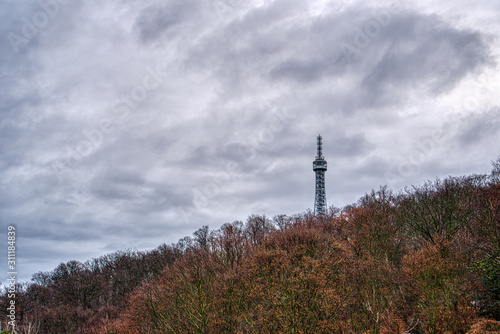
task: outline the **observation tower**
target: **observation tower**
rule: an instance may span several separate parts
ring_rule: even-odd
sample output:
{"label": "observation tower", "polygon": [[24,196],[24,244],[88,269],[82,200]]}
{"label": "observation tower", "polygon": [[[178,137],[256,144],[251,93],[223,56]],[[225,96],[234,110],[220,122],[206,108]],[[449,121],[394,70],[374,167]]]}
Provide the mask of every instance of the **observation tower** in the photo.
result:
{"label": "observation tower", "polygon": [[315,214],[321,214],[325,213],[327,204],[326,202],[325,187],[325,173],[327,169],[327,163],[324,159],[322,152],[322,139],[321,135],[318,135],[317,140],[317,154],[316,158],[313,162],[313,171],[315,172],[316,178],[315,202],[314,209]]}

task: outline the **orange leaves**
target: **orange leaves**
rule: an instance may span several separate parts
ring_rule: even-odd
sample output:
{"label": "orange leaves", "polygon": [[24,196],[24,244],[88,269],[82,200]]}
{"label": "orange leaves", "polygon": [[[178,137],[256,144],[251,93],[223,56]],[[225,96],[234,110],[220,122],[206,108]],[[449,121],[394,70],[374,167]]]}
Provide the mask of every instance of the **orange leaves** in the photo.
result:
{"label": "orange leaves", "polygon": [[402,271],[405,276],[405,283],[404,287],[406,294],[415,300],[416,312],[424,330],[429,333],[443,333],[447,332],[460,333],[465,333],[477,310],[473,306],[472,282],[467,281],[465,262],[461,261],[462,254],[456,252],[452,244],[444,238],[435,237],[434,244],[426,244],[423,248],[408,255],[404,258]]}
{"label": "orange leaves", "polygon": [[472,329],[466,333],[469,334],[498,334],[500,331],[500,321],[489,320],[485,319],[480,319],[470,328]]}
{"label": "orange leaves", "polygon": [[342,227],[341,232],[341,237],[350,245],[357,256],[362,257],[371,257],[382,260],[388,260],[392,262],[399,262],[407,247],[405,238],[402,227],[396,220],[396,210],[392,193],[382,187],[379,191],[366,195],[359,201],[357,206],[350,206],[346,208],[340,216],[339,223]]}
{"label": "orange leaves", "polygon": [[[366,197],[356,206],[346,208],[339,216],[321,220],[308,216],[279,231],[272,231],[261,234],[259,225],[250,225],[250,232],[244,230],[241,223],[226,224],[197,247],[188,248],[178,260],[161,274],[158,280],[146,283],[131,296],[129,305],[110,333],[369,333],[409,333],[413,331],[431,333],[464,333],[476,317],[476,308],[471,304],[474,290],[468,265],[470,249],[439,234],[432,237],[432,241],[405,247],[411,237],[406,234],[408,230],[398,224],[396,207],[391,196],[382,190]],[[466,233],[461,238],[470,237]]]}
{"label": "orange leaves", "polygon": [[201,248],[188,253],[179,261],[164,271],[159,280],[145,284],[131,296],[128,308],[120,322],[126,324],[122,333],[133,333],[137,332],[144,333],[209,333],[215,318],[215,306],[217,302],[217,296],[218,280],[222,278],[219,271],[220,267],[214,262],[209,252]]}
{"label": "orange leaves", "polygon": [[321,234],[318,229],[308,229],[302,226],[298,226],[275,234],[259,249],[253,253],[244,272],[243,280],[246,289],[249,293],[247,301],[250,310],[249,314],[254,330],[258,329],[267,332],[299,333],[308,332],[335,331],[340,329],[339,311],[346,296],[341,283],[344,276],[342,274],[349,254],[336,242],[329,240],[329,236]]}

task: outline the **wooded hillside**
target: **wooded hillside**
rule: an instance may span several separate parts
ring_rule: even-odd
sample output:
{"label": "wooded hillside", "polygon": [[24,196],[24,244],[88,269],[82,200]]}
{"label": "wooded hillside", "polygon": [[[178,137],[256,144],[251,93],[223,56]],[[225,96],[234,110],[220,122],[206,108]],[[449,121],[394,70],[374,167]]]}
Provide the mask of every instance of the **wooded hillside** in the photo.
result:
{"label": "wooded hillside", "polygon": [[[31,283],[20,285],[16,306],[21,304],[19,332],[26,333],[29,326],[32,333],[422,333],[499,333],[500,317],[500,158],[490,174],[448,178],[432,182],[397,193],[383,187],[364,196],[357,203],[341,209],[331,207],[325,215],[316,216],[310,212],[294,216],[278,215],[271,220],[264,216],[252,215],[244,222],[225,223],[220,229],[211,231],[205,226],[172,246],[163,245],[149,252],[128,251],[115,253],[83,263],[72,261],[60,265],[51,272],[35,274]],[[4,294],[2,304],[8,302]]]}

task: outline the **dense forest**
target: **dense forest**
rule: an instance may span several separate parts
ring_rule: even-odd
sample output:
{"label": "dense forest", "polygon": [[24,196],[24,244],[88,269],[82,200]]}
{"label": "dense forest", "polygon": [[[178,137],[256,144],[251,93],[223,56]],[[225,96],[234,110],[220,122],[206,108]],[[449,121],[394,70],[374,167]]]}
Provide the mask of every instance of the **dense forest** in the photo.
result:
{"label": "dense forest", "polygon": [[[162,245],[151,251],[121,251],[82,263],[77,261],[62,263],[52,271],[35,273],[31,282],[17,285],[18,333],[362,333],[500,333],[500,158],[493,165],[492,174],[450,177],[395,192],[383,187],[364,196],[356,203],[340,209],[332,207],[322,216],[308,212],[293,216],[280,215],[271,219],[261,215],[252,215],[244,222],[236,221],[211,231],[206,225],[173,245]],[[5,315],[8,299],[4,291],[0,301]]]}

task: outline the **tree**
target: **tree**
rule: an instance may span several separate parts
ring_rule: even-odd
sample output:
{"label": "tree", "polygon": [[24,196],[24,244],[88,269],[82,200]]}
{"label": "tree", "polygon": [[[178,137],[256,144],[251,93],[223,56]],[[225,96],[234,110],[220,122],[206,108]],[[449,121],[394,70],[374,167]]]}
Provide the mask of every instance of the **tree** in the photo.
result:
{"label": "tree", "polygon": [[362,197],[356,205],[346,207],[338,222],[340,229],[340,235],[353,249],[356,255],[363,257],[367,256],[371,256],[379,260],[387,260],[398,264],[404,256],[407,242],[401,227],[397,222],[395,215],[395,196],[385,186],[376,191],[372,190],[372,192]]}
{"label": "tree", "polygon": [[245,233],[252,244],[260,244],[264,239],[270,233],[275,229],[270,220],[264,215],[250,215],[247,219],[245,226]]}
{"label": "tree", "polygon": [[426,182],[424,186],[418,187],[414,186],[412,190],[406,189],[406,195],[401,195],[398,200],[398,207],[399,219],[416,234],[415,235],[433,243],[436,237],[443,237],[448,240],[452,239],[458,231],[468,226],[473,209],[471,203],[477,182],[481,182],[481,178],[472,177],[466,178],[455,178],[451,177],[442,181],[438,179],[434,183]]}
{"label": "tree", "polygon": [[194,240],[198,247],[200,247],[206,250],[209,244],[209,227],[205,224],[204,226],[193,233],[194,237]]}
{"label": "tree", "polygon": [[467,263],[463,259],[464,255],[461,250],[459,245],[452,243],[444,237],[435,237],[432,242],[428,242],[421,249],[413,251],[404,258],[402,271],[405,279],[402,289],[406,299],[412,303],[417,317],[420,321],[419,328],[426,333],[465,333],[474,321],[476,309],[473,305],[474,289],[474,281],[468,277]]}
{"label": "tree", "polygon": [[247,240],[241,222],[235,220],[235,222],[225,224],[217,231],[213,234],[212,245],[214,256],[222,265],[231,269],[236,268],[236,266],[240,264],[246,252],[247,246]]}
{"label": "tree", "polygon": [[284,231],[275,233],[251,254],[244,266],[242,281],[246,292],[246,311],[240,315],[240,321],[247,324],[246,331],[255,332],[282,332],[291,333],[314,332],[334,332],[340,330],[342,324],[341,309],[346,296],[344,288],[343,271],[347,264],[348,252],[339,244],[330,239],[318,229],[309,229],[304,226],[297,226]]}
{"label": "tree", "polygon": [[500,183],[500,155],[496,160],[492,162],[492,171],[490,177],[493,184],[499,185]]}

